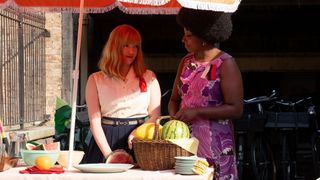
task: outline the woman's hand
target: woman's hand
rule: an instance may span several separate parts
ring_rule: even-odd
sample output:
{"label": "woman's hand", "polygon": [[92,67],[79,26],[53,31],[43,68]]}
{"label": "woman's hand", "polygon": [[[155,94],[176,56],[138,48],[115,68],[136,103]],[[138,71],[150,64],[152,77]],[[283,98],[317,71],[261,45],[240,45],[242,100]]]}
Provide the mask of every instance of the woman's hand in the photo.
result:
{"label": "woman's hand", "polygon": [[135,136],[134,135],[135,131],[136,130],[132,131],[128,137],[128,145],[129,149],[132,149],[132,141]]}
{"label": "woman's hand", "polygon": [[112,153],[114,151],[110,151],[108,155],[105,155],[105,160],[107,160]]}
{"label": "woman's hand", "polygon": [[198,115],[197,109],[193,108],[184,108],[182,109],[181,109],[173,116],[175,119],[183,121],[187,123],[191,122],[195,117],[196,119],[197,113]]}

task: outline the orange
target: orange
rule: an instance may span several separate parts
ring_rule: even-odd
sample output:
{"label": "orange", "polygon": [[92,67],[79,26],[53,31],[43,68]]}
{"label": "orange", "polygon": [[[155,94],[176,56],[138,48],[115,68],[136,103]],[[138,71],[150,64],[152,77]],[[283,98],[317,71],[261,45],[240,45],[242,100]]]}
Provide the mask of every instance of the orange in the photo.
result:
{"label": "orange", "polygon": [[48,156],[40,156],[36,158],[35,163],[36,167],[41,170],[49,170],[52,166],[52,162],[50,157]]}

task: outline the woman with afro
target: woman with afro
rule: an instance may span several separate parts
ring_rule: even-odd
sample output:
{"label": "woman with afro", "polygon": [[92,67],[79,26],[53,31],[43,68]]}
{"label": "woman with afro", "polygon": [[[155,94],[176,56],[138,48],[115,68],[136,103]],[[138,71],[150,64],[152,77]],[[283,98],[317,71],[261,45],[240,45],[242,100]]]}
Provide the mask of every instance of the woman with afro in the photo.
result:
{"label": "woman with afro", "polygon": [[237,173],[235,155],[235,145],[232,119],[238,118],[242,115],[243,107],[243,89],[241,73],[233,57],[217,47],[219,43],[228,39],[232,31],[232,27],[231,14],[220,12],[181,8],[177,16],[177,22],[184,28],[184,34],[182,41],[189,53],[183,58],[179,66],[175,80],[171,97],[168,106],[169,113],[172,117],[182,120],[190,125],[193,136],[199,139],[198,156],[206,158],[210,165],[215,166],[215,175],[216,179],[237,179]]}

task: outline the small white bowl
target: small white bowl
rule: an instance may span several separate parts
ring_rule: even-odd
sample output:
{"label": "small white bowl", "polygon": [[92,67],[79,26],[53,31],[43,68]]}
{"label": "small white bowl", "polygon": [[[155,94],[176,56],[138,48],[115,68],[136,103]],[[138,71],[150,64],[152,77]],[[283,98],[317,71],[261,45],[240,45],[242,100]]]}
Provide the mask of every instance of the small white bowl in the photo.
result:
{"label": "small white bowl", "polygon": [[[67,168],[68,164],[69,152],[69,150],[62,150],[64,151],[60,151],[60,154],[58,159],[57,162],[65,168]],[[77,165],[80,163],[84,155],[84,152],[82,151],[73,151],[72,158],[72,166]]]}

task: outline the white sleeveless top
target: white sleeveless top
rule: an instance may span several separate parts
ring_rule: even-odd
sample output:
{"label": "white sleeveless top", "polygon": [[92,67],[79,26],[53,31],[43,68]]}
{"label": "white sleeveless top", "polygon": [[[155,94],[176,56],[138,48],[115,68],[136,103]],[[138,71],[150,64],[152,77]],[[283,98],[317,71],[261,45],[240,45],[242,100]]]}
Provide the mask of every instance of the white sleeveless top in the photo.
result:
{"label": "white sleeveless top", "polygon": [[99,101],[101,112],[101,116],[119,118],[126,118],[143,117],[153,113],[149,111],[155,110],[156,106],[160,106],[160,102],[161,96],[160,87],[155,75],[152,71],[148,70],[146,72],[143,76],[146,82],[147,86],[147,92],[141,92],[139,84],[139,78],[136,77],[133,68],[131,68],[126,77],[126,80],[122,80],[116,77],[110,76],[101,71],[92,74],[93,78],[95,81],[98,93]]}

